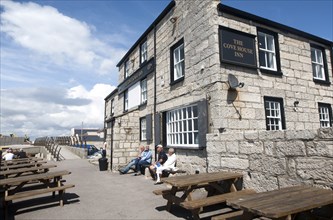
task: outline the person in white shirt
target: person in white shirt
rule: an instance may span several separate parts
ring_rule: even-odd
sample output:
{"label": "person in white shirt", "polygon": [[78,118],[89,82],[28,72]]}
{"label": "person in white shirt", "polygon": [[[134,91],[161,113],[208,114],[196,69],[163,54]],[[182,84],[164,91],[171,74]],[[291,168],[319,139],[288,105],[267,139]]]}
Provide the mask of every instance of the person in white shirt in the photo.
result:
{"label": "person in white shirt", "polygon": [[14,155],[11,149],[8,149],[6,154],[3,156],[3,160],[8,161],[8,160],[12,160],[14,157]]}
{"label": "person in white shirt", "polygon": [[159,166],[156,165],[156,168],[157,180],[155,184],[161,184],[161,182],[160,180],[163,170],[174,170],[176,165],[177,158],[175,152],[174,153],[174,148],[169,148],[168,153],[168,158],[164,164]]}

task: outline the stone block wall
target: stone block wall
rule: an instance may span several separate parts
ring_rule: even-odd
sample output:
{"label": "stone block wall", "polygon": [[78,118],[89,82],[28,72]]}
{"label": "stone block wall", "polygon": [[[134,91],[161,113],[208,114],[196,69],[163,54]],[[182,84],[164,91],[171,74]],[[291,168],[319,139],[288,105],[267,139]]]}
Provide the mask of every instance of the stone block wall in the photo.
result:
{"label": "stone block wall", "polygon": [[271,190],[293,185],[305,184],[323,187],[333,187],[333,128],[323,128],[318,130],[278,131],[245,131],[216,134],[207,134],[207,171],[211,172],[224,170],[229,171],[242,172],[244,175],[244,186],[259,191]]}

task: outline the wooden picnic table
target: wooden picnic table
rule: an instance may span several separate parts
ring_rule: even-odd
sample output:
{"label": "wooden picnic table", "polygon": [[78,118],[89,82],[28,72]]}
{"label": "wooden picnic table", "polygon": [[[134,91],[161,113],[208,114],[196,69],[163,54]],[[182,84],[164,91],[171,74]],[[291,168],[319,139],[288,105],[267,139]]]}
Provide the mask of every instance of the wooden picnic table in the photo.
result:
{"label": "wooden picnic table", "polygon": [[57,167],[57,165],[53,164],[45,164],[45,165],[29,167],[20,168],[16,169],[12,169],[1,171],[0,172],[0,176],[4,176],[6,178],[12,178],[20,176],[23,174],[36,174],[40,172],[46,172],[51,168]]}
{"label": "wooden picnic table", "polygon": [[333,191],[325,189],[317,188],[309,186],[291,186],[293,187],[282,188],[282,189],[259,193],[251,195],[244,195],[237,198],[227,199],[227,204],[235,208],[243,209],[245,211],[251,213],[256,216],[261,216],[276,219],[284,219],[288,220],[292,219],[299,213],[321,207],[326,205],[333,204]]}
{"label": "wooden picnic table", "polygon": [[[63,206],[63,194],[64,190],[75,186],[71,184],[65,185],[62,184],[61,180],[64,175],[68,175],[71,173],[65,169],[60,171],[50,172],[38,174],[28,175],[16,177],[14,178],[0,179],[0,189],[1,187],[5,190],[0,196],[3,197],[4,205],[4,209],[5,219],[8,219],[7,212],[8,214],[8,202],[19,199],[30,197],[34,197],[34,196],[46,193],[52,193],[53,196],[55,196],[55,192],[59,192],[60,205]],[[27,184],[31,182],[36,182],[35,187],[32,189],[24,186]]]}
{"label": "wooden picnic table", "polygon": [[3,170],[7,170],[20,168],[29,167],[35,167],[40,166],[45,163],[47,163],[47,161],[43,161],[45,160],[41,161],[28,161],[25,163],[14,164],[6,165],[1,165],[0,167],[0,171]]}
{"label": "wooden picnic table", "polygon": [[[243,174],[239,173],[229,172],[215,172],[213,173],[204,173],[171,177],[162,179],[162,183],[163,182],[172,186],[171,190],[165,190],[160,193],[167,201],[167,205],[166,209],[170,212],[172,204],[180,205],[192,211],[192,214],[195,219],[198,219],[200,210],[207,205],[211,205],[217,203],[225,202],[225,198],[219,198],[214,201],[210,201],[208,202],[203,200],[198,203],[194,204],[189,204],[184,200],[192,201],[191,193],[198,188],[212,188],[216,190],[220,194],[232,192],[237,192],[237,187],[236,189],[235,183],[238,179],[243,177]],[[224,183],[228,183],[229,189],[226,190],[221,184],[222,180]],[[178,192],[183,192],[180,196]],[[158,195],[155,191],[154,193]]]}
{"label": "wooden picnic table", "polygon": [[43,158],[32,157],[28,157],[26,158],[21,158],[9,160],[2,160],[1,162],[1,166],[4,165],[17,164],[21,163],[25,163],[34,161],[35,162],[43,160]]}

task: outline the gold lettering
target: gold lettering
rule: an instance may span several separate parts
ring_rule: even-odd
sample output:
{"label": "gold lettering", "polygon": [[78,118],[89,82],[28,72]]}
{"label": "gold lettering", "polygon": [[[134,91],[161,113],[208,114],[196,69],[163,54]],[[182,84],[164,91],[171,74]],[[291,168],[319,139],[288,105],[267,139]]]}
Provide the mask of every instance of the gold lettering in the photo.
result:
{"label": "gold lettering", "polygon": [[234,53],[235,57],[238,57],[243,58],[244,56],[244,54],[239,52],[236,52],[235,50],[235,55]]}
{"label": "gold lettering", "polygon": [[234,44],[238,45],[243,46],[243,41],[235,39],[233,39]]}

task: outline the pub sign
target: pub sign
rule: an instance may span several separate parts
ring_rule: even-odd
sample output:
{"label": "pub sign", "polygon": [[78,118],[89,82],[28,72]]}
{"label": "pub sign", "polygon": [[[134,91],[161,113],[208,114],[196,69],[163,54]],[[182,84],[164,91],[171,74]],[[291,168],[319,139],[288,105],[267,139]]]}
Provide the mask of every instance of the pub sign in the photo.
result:
{"label": "pub sign", "polygon": [[229,63],[244,66],[256,68],[257,66],[256,62],[255,37],[257,36],[242,32],[232,29],[220,26],[219,30],[220,46],[220,57],[221,63]]}

